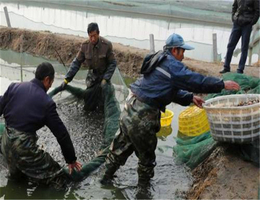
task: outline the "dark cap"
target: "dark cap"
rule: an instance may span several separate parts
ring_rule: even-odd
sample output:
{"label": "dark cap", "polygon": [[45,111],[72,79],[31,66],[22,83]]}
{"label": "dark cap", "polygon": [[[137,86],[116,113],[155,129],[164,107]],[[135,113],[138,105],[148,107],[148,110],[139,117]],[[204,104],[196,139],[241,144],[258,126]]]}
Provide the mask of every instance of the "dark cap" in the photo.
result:
{"label": "dark cap", "polygon": [[173,33],[174,34],[170,35],[166,41],[166,43],[165,48],[169,48],[178,47],[182,48],[186,50],[191,50],[195,48],[191,46],[187,44],[186,45],[183,39],[180,35]]}

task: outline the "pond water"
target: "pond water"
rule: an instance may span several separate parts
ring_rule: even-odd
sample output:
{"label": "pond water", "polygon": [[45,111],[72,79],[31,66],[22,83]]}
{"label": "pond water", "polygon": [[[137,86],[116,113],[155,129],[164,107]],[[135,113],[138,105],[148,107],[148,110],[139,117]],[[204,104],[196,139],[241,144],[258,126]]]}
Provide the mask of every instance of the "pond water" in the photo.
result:
{"label": "pond water", "polygon": [[[174,112],[174,117],[171,126],[166,128],[162,128],[158,134],[158,143],[156,151],[157,159],[157,165],[155,168],[155,176],[151,182],[151,188],[145,194],[140,192],[137,187],[137,158],[133,154],[128,160],[125,166],[121,167],[116,174],[115,182],[113,186],[105,187],[100,184],[99,180],[104,169],[104,166],[83,181],[72,186],[68,192],[60,192],[54,191],[50,188],[38,187],[31,183],[25,182],[18,183],[7,179],[8,172],[2,157],[0,154],[0,199],[15,199],[19,198],[24,199],[145,199],[157,199],[182,198],[185,191],[187,191],[192,181],[190,172],[182,165],[175,163],[172,147],[176,144],[174,139],[177,135],[178,129],[178,114],[186,108],[171,103],[167,108]],[[48,60],[38,57],[34,57],[27,54],[21,54],[14,52],[0,50],[0,96],[4,93],[10,83],[14,81],[21,81],[21,76],[24,82],[31,80],[34,76],[35,67],[40,63]],[[66,71],[63,66],[54,61],[48,61],[53,64],[57,73],[55,77],[55,81],[51,90],[60,84]],[[78,77],[70,83],[76,87],[85,88],[84,79],[86,75],[86,70],[78,72]],[[87,116],[75,109],[71,111],[73,116],[71,120],[75,120],[75,124],[83,123],[83,118]],[[55,146],[49,146],[47,149],[51,151],[57,147]],[[118,96],[120,104],[123,104],[122,97]],[[62,112],[60,114],[62,119],[66,118]],[[89,146],[94,145],[89,140]],[[60,156],[54,155],[55,158]],[[77,146],[81,145],[77,142]],[[59,99],[64,98],[59,96]],[[66,119],[64,123],[66,124]]]}
{"label": "pond water", "polygon": [[[111,41],[144,49],[150,49],[149,35],[153,33],[155,40],[155,51],[162,49],[168,36],[173,33],[177,33],[183,36],[184,40],[188,42],[195,47],[195,50],[186,52],[186,56],[192,58],[205,61],[213,61],[213,34],[217,33],[217,52],[221,61],[223,61],[226,53],[226,49],[231,29],[231,25],[223,25],[200,22],[194,22],[190,20],[183,20],[171,18],[154,17],[148,18],[144,16],[131,13],[117,12],[88,8],[83,2],[81,7],[56,5],[48,3],[28,3],[21,1],[18,3],[0,3],[0,25],[6,26],[6,21],[3,10],[3,7],[7,6],[9,13],[12,27],[23,28],[34,30],[48,30],[52,32],[76,35],[87,37],[86,29],[89,22],[98,22],[100,29],[100,35],[105,37]],[[238,64],[240,56],[239,51],[241,44],[240,41],[231,63]],[[259,47],[256,47],[252,60],[253,64],[258,58],[258,51]]]}

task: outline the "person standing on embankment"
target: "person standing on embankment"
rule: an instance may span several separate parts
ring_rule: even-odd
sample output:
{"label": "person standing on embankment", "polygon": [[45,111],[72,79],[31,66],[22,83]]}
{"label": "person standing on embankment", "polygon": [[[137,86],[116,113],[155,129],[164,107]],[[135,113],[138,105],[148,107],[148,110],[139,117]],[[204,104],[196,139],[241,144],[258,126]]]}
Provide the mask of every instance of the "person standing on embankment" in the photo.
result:
{"label": "person standing on embankment", "polygon": [[234,50],[241,36],[242,45],[241,43],[241,55],[237,70],[237,73],[239,73],[243,74],[247,57],[249,44],[250,40],[250,36],[252,31],[252,27],[256,24],[259,18],[259,2],[260,0],[234,0],[234,2],[232,8],[232,18],[233,26],[227,47],[227,51],[223,70],[219,71],[222,73],[230,72],[230,65]]}

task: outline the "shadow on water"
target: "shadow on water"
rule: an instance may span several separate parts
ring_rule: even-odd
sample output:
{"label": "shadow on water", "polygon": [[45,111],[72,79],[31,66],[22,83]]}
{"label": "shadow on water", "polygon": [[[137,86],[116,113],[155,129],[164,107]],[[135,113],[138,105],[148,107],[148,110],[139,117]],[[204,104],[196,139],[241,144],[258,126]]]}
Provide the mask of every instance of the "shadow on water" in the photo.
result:
{"label": "shadow on water", "polygon": [[0,198],[9,199],[76,199],[71,190],[71,189],[67,191],[56,191],[51,188],[43,186],[40,186],[36,184],[29,182],[23,181],[25,182],[20,182],[13,180],[8,180],[6,186],[0,188]]}
{"label": "shadow on water", "polygon": [[[158,135],[158,144],[156,152],[157,157],[156,159],[157,165],[155,168],[155,175],[151,181],[151,185],[147,188],[141,188],[137,187],[138,176],[137,173],[138,159],[134,154],[129,157],[125,165],[118,170],[112,186],[106,187],[102,186],[99,181],[104,171],[104,166],[101,167],[87,178],[80,182],[74,184],[67,192],[59,192],[43,186],[39,186],[29,182],[17,182],[7,179],[8,172],[4,166],[4,161],[0,154],[0,198],[5,199],[170,199],[174,199],[183,198],[184,191],[187,191],[191,183],[191,177],[190,173],[184,166],[176,164],[172,152],[172,148],[175,144],[174,138],[177,134],[178,127],[177,122],[178,113],[184,108],[173,105],[166,108],[173,110],[175,115],[171,126],[162,128]],[[75,150],[80,161],[85,162],[89,161],[95,156],[99,149],[100,141],[102,141],[102,123],[103,117],[98,113],[84,113],[78,103],[68,104],[63,104],[57,103],[58,107],[58,111],[60,116],[69,130],[72,139],[75,145]],[[49,152],[61,165],[65,165],[59,146],[53,136],[47,128],[42,128],[39,133],[40,139],[37,141],[45,145],[45,150]],[[8,86],[14,77],[5,72],[1,66],[0,82],[3,76],[7,77],[8,82],[1,82]],[[33,70],[29,70],[27,78],[33,77]],[[15,68],[9,68],[10,73],[18,70]],[[96,116],[95,124],[93,121],[93,116]],[[40,59],[38,63],[43,62]]]}

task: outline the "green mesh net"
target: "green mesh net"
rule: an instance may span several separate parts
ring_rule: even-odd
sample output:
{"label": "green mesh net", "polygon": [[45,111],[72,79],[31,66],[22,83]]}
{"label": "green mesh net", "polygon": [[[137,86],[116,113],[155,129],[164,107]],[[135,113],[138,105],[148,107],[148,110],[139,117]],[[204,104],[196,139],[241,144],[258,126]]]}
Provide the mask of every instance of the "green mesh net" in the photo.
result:
{"label": "green mesh net", "polygon": [[[120,106],[124,104],[126,98],[129,92],[127,86],[126,86],[118,69],[116,69],[112,78],[111,81],[112,84],[107,84],[101,88],[100,84],[95,85],[95,86],[88,89],[83,89],[69,85],[67,85],[65,89],[75,97],[79,100],[84,100],[84,108],[87,110],[94,110],[98,106],[104,107],[104,121],[103,134],[104,138],[102,144],[99,148],[101,153],[93,159],[87,163],[84,163],[81,171],[79,172],[73,171],[70,176],[74,181],[79,181],[88,176],[92,172],[96,170],[101,165],[105,162],[106,155],[109,151],[109,146],[113,139],[115,134],[119,128]],[[51,97],[53,97],[57,94],[62,91],[61,87],[57,87],[47,94]],[[5,124],[0,122],[0,141],[5,128]],[[64,171],[69,175],[68,169],[64,167]]]}
{"label": "green mesh net", "polygon": [[[101,147],[101,153],[93,159],[87,163],[84,163],[81,171],[79,172],[75,171],[70,175],[73,180],[77,181],[81,180],[86,177],[92,172],[98,169],[98,167],[104,163],[106,156],[109,151],[109,147],[116,133],[119,128],[120,106],[119,105],[123,104],[125,100],[128,95],[128,90],[126,86],[118,69],[117,68],[111,80],[112,84],[106,84],[103,88],[98,84],[90,88],[86,89],[77,88],[70,85],[66,86],[65,90],[72,94],[72,95],[78,99],[84,100],[84,106],[85,110],[95,110],[99,106],[104,107],[104,121],[103,134],[104,138]],[[56,94],[62,90],[58,87],[51,91],[48,95],[52,97]],[[64,170],[67,174],[69,173],[67,168],[64,168]]]}
{"label": "green mesh net", "polygon": [[[184,134],[179,133],[176,139],[177,144],[173,149],[174,153],[176,156],[176,160],[185,164],[192,169],[196,167],[200,163],[215,149],[219,142],[214,141],[209,132],[207,132],[195,137],[190,137],[182,135]],[[232,80],[237,82],[241,86],[241,90],[237,91],[228,91],[223,89],[220,93],[213,94],[209,94],[205,99],[210,99],[219,96],[234,94],[260,94],[260,79],[255,77],[248,76],[243,74],[231,73],[227,73],[223,75],[223,80]],[[259,167],[260,163],[259,155],[260,153],[260,149],[259,140],[256,140],[250,144],[234,144],[243,159],[251,162]]]}
{"label": "green mesh net", "polygon": [[219,93],[212,94],[206,95],[208,96],[204,99],[206,100],[219,96],[234,94],[247,94],[245,93],[252,94],[260,94],[260,79],[255,77],[244,75],[246,74],[231,73],[227,73],[223,75],[223,79],[224,81],[228,80],[232,80],[240,84],[241,90],[237,91],[224,90],[224,89]]}
{"label": "green mesh net", "polygon": [[[89,175],[90,173],[94,171],[101,165],[105,162],[105,159],[107,154],[109,150],[109,146],[113,139],[115,134],[119,128],[119,124],[120,110],[119,104],[115,96],[115,90],[113,85],[109,84],[108,84],[106,85],[105,85],[102,91],[103,91],[104,101],[104,108],[105,121],[103,130],[104,138],[103,142],[100,148],[102,150],[100,155],[99,155],[90,161],[90,162],[83,164],[82,170],[80,172],[74,171],[71,175],[72,179],[76,181],[78,181]],[[75,88],[75,92],[82,91],[80,92],[86,93],[85,90],[76,90],[79,88]],[[64,169],[67,174],[68,172],[68,168]],[[73,87],[69,87],[72,91]]]}
{"label": "green mesh net", "polygon": [[0,138],[3,133],[5,129],[5,124],[4,123],[0,123]]}
{"label": "green mesh net", "polygon": [[195,137],[190,137],[186,136],[179,132],[177,138],[175,138],[177,145],[173,147],[174,152],[177,156],[176,162],[177,161],[178,162],[185,163],[188,167],[192,169],[194,168],[201,162],[213,151],[216,146],[217,142],[213,140],[211,136],[209,131],[205,133]]}
{"label": "green mesh net", "polygon": [[[115,87],[111,84],[106,84],[102,91],[99,85],[94,90],[99,90],[104,98],[104,111],[105,121],[104,125],[103,130],[104,139],[100,148],[102,153],[96,157],[89,162],[84,164],[81,171],[79,172],[74,171],[70,176],[74,181],[79,181],[88,176],[91,172],[95,171],[98,167],[104,163],[106,156],[109,151],[109,147],[119,127],[120,108],[116,96]],[[97,91],[93,91],[92,87],[91,90],[84,90],[73,86],[69,86],[65,89],[76,97],[80,99],[84,99],[91,95],[91,91],[95,93]],[[5,128],[4,123],[0,124],[0,141]],[[56,88],[50,92],[50,95],[53,96],[59,92],[56,92],[61,90]],[[68,169],[64,167],[64,171],[69,175]],[[90,98],[97,98],[96,94]],[[126,91],[123,96],[127,94]]]}

